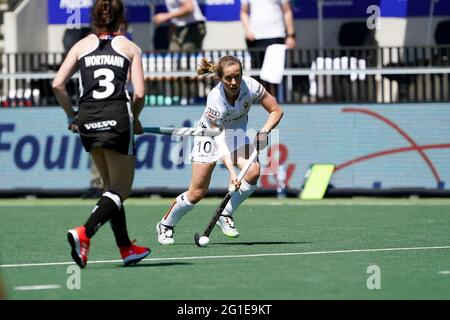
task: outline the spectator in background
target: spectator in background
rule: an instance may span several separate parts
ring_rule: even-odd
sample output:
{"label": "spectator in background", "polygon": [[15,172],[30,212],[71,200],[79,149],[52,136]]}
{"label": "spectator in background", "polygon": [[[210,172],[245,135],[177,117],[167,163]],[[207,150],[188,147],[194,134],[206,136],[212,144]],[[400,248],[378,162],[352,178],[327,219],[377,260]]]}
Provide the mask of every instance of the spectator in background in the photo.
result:
{"label": "spectator in background", "polygon": [[[296,48],[296,38],[293,15],[289,0],[241,0],[240,18],[244,28],[246,41],[248,49],[263,49],[264,51],[260,52],[252,53],[252,67],[256,68],[260,68],[264,59],[265,51],[268,46],[274,44],[285,44],[288,49]],[[275,94],[275,86],[262,82],[273,96]]]}
{"label": "spectator in background", "polygon": [[91,28],[89,27],[82,27],[78,28],[67,28],[64,33],[63,40],[63,44],[66,55],[67,54],[74,44],[85,37],[91,33]]}
{"label": "spectator in background", "polygon": [[155,28],[152,40],[154,50],[168,50],[169,48],[170,40],[173,29],[171,24],[169,23],[165,23],[160,25],[159,25]]}
{"label": "spectator in background", "polygon": [[169,33],[170,37],[169,48],[170,51],[198,51],[202,49],[204,37],[206,36],[206,31],[205,18],[202,13],[196,0],[165,0],[166,5],[168,12],[159,13],[154,15],[153,20],[156,27],[157,27],[169,21],[173,27]]}

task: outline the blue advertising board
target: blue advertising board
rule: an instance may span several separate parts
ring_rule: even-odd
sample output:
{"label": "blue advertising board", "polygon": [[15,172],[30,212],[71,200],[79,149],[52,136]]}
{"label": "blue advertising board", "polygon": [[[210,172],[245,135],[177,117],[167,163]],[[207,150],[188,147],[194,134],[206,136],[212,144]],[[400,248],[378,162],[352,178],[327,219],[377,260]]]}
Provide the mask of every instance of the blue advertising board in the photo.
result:
{"label": "blue advertising board", "polygon": [[[362,18],[368,16],[367,9],[372,6],[379,6],[381,17],[391,17],[404,18],[418,16],[429,16],[431,7],[431,1],[435,1],[434,6],[434,16],[450,16],[450,1],[422,0],[323,0],[323,19],[340,18]],[[314,19],[318,17],[318,0],[291,0],[295,18],[298,19]]]}
{"label": "blue advertising board", "polygon": [[[72,21],[75,20],[81,24],[89,24],[90,20],[90,14],[91,8],[94,2],[93,0],[48,0],[48,24],[66,24],[68,20]],[[152,0],[125,0],[127,16],[127,20],[132,23],[146,22],[150,22],[150,8],[149,4]]]}
{"label": "blue advertising board", "polygon": [[[48,24],[64,24],[75,19],[81,24],[89,24],[90,20],[90,13],[94,0],[48,0]],[[240,0],[201,0],[199,3],[204,14],[208,21],[239,21]],[[124,0],[127,14],[127,19],[129,23],[147,23],[151,22],[151,18],[152,12],[162,12],[166,11],[164,1],[158,0]]]}
{"label": "blue advertising board", "polygon": [[[323,19],[346,18],[361,18],[368,17],[368,8],[372,6],[379,6],[381,17],[394,17],[403,18],[421,16],[429,16],[431,7],[431,1],[435,1],[434,6],[434,16],[450,16],[450,1],[422,0],[323,0]],[[81,24],[88,24],[90,20],[90,9],[94,0],[48,0],[48,20],[49,24],[64,24],[74,15],[78,15],[77,17]],[[198,0],[201,8],[208,21],[239,21],[240,0]],[[127,18],[130,23],[150,23],[152,12],[160,12],[165,10],[164,0],[124,0],[127,10]],[[318,0],[291,0],[295,19],[318,19]]]}
{"label": "blue advertising board", "polygon": [[[268,148],[260,154],[261,174],[258,186],[263,189],[276,188],[275,174],[281,164],[286,168],[288,187],[298,189],[304,180],[304,175],[312,163],[332,163],[337,166],[330,183],[336,188],[354,188],[371,189],[408,188],[450,189],[450,113],[446,104],[326,105],[283,105],[284,116],[277,129],[272,131]],[[78,136],[67,131],[63,109],[53,107],[0,109],[0,190],[29,189],[83,189],[89,186],[89,158],[82,146]],[[137,160],[134,186],[136,190],[147,188],[177,189],[188,187],[191,175],[190,152],[193,145],[193,139],[148,134],[136,137]],[[193,126],[203,111],[203,106],[166,107],[145,107],[140,118],[144,126]],[[262,107],[256,105],[251,107],[249,127],[253,133],[264,124],[267,114]],[[228,171],[222,166],[216,166],[210,187],[224,189],[228,182]]]}

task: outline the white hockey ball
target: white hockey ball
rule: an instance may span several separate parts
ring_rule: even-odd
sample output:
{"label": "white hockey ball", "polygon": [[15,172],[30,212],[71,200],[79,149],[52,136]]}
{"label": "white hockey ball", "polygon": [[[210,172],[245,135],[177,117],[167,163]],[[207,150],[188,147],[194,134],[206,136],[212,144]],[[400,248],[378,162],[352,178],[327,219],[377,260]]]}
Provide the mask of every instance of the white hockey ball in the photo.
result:
{"label": "white hockey ball", "polygon": [[202,247],[206,247],[209,243],[209,238],[205,236],[201,236],[198,241],[199,245]]}

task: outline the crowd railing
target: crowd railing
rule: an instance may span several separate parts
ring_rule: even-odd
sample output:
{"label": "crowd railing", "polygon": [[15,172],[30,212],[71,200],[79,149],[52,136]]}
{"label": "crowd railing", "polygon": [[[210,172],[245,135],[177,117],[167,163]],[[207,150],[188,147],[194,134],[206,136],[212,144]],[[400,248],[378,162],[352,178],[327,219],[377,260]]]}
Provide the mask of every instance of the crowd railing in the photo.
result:
{"label": "crowd railing", "polygon": [[[292,104],[307,103],[387,103],[410,102],[449,102],[450,46],[422,46],[420,47],[356,47],[319,49],[315,48],[303,48],[287,50],[283,80],[275,86],[275,94],[280,103]],[[196,70],[201,59],[205,58],[214,61],[225,55],[234,55],[242,61],[244,74],[252,76],[259,80],[264,57],[263,50],[209,50],[205,51],[177,53],[166,51],[143,52],[142,59],[145,75],[146,93],[145,106],[158,106],[204,104],[207,95],[218,81],[213,77],[197,77]],[[0,106],[7,107],[55,106],[57,102],[51,90],[51,82],[64,58],[64,53],[1,53],[0,58]],[[76,73],[66,88],[75,104],[79,94],[79,83]]]}

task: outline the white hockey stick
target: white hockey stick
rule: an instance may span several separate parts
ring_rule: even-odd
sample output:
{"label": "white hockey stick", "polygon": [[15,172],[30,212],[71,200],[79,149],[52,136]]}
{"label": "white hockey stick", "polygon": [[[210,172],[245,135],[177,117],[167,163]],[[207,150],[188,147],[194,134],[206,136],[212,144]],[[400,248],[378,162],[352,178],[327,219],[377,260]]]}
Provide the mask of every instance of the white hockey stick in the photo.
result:
{"label": "white hockey stick", "polygon": [[143,129],[145,133],[161,134],[168,135],[191,136],[218,136],[222,131],[218,128],[210,129],[206,129],[187,127],[181,127],[177,128],[173,127],[144,127]]}

